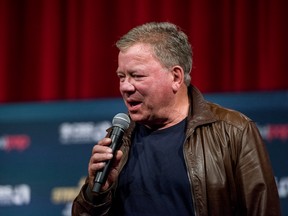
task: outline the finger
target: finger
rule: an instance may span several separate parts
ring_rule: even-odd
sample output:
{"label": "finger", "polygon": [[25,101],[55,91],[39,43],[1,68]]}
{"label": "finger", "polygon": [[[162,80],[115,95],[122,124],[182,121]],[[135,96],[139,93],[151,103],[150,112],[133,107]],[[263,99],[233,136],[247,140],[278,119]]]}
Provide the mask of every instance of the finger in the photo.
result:
{"label": "finger", "polygon": [[91,155],[89,163],[90,164],[102,162],[112,159],[113,157],[112,151],[108,152],[96,152],[92,155]]}
{"label": "finger", "polygon": [[116,153],[115,158],[116,161],[120,161],[123,155],[123,152],[120,150],[119,149]]}
{"label": "finger", "polygon": [[123,155],[123,152],[120,150],[118,150],[115,155],[112,166],[111,167],[111,172],[112,170],[116,170],[118,171],[119,166],[121,159]]}
{"label": "finger", "polygon": [[[106,190],[117,178],[119,174],[119,173],[118,169],[119,163],[123,155],[123,152],[120,150],[118,150],[115,155],[115,157],[110,171],[108,176],[107,180],[102,187],[102,190]],[[88,169],[89,175],[89,184],[92,185],[93,185],[93,181],[95,177],[95,173],[99,170],[103,168],[107,164],[104,162],[100,162],[98,163],[94,163],[90,164]]]}
{"label": "finger", "polygon": [[88,169],[88,171],[89,175],[94,176],[97,171],[102,169],[107,164],[104,162],[100,162],[98,163],[93,163],[89,164]]}
{"label": "finger", "polygon": [[111,138],[105,137],[107,138],[104,138],[100,140],[99,139],[98,145],[102,145],[105,146],[110,145],[111,141]]}
{"label": "finger", "polygon": [[93,147],[92,152],[92,154],[97,153],[111,153],[112,151],[110,147],[109,146],[111,143],[111,139],[109,138],[105,138],[101,140]]}
{"label": "finger", "polygon": [[[103,153],[99,154],[95,153],[96,154],[92,155],[89,162],[88,171],[92,173],[103,168],[108,160],[112,160],[113,159],[113,155],[111,153],[105,154],[107,153]],[[113,168],[117,166],[118,166],[119,163],[122,157],[123,153],[122,151],[118,150],[115,155],[112,166]]]}

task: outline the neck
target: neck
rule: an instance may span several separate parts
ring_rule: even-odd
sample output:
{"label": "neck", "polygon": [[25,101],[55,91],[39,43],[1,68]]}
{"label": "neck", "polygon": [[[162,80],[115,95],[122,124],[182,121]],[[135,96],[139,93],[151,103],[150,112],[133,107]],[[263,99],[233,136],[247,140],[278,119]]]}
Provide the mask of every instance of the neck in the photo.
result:
{"label": "neck", "polygon": [[159,130],[167,128],[179,123],[180,122],[188,116],[189,108],[189,100],[187,90],[187,88],[186,88],[182,90],[178,92],[177,91],[177,96],[174,101],[172,105],[167,109],[163,109],[163,118],[159,118],[151,124],[151,122],[150,121],[147,125],[146,123],[145,126],[153,130]]}

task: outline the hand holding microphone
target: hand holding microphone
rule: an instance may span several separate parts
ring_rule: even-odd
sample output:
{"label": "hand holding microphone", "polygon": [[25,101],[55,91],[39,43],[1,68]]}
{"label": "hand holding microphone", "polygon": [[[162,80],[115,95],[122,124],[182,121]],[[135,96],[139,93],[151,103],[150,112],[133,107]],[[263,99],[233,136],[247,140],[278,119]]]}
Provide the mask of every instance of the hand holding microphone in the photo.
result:
{"label": "hand holding microphone", "polygon": [[[99,193],[102,186],[104,186],[106,181],[110,174],[111,174],[113,178],[117,177],[111,173],[110,173],[113,168],[114,159],[120,161],[120,157],[118,154],[116,158],[117,151],[120,147],[122,143],[123,133],[124,135],[125,130],[129,127],[130,121],[129,117],[123,113],[119,113],[113,118],[112,123],[112,130],[109,135],[110,140],[111,138],[111,142],[110,144],[107,138],[102,139],[93,149],[92,157],[91,157],[89,165],[89,174],[90,178],[95,175],[95,179],[94,177],[92,191],[98,193]],[[96,169],[96,174],[95,172]]]}

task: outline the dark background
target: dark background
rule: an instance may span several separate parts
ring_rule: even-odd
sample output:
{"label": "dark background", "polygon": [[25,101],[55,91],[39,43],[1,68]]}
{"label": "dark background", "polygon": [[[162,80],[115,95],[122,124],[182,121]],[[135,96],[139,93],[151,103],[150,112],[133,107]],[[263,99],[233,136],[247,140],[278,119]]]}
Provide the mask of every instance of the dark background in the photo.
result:
{"label": "dark background", "polygon": [[180,26],[188,35],[192,44],[194,53],[194,65],[192,73],[192,81],[202,92],[233,92],[287,90],[288,51],[288,1],[282,0],[155,0],[9,0],[0,0],[0,103],[15,102],[102,98],[120,96],[118,89],[118,80],[115,74],[117,66],[117,50],[114,44],[119,38],[131,28],[149,21],[170,21]]}

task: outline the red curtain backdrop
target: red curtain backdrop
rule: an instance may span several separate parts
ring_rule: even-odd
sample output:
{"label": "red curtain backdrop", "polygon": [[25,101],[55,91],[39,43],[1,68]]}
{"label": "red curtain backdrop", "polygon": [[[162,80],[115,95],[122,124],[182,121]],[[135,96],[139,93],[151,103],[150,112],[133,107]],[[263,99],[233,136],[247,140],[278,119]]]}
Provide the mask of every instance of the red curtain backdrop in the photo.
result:
{"label": "red curtain backdrop", "polygon": [[189,36],[194,50],[194,65],[192,73],[192,82],[204,92],[268,91],[288,89],[288,1],[282,0],[156,0],[29,0],[0,0],[0,103],[16,102],[88,99],[119,97],[118,80],[115,74],[117,66],[117,56],[118,52],[114,45],[118,38],[134,26],[151,21],[169,21],[179,25]]}

